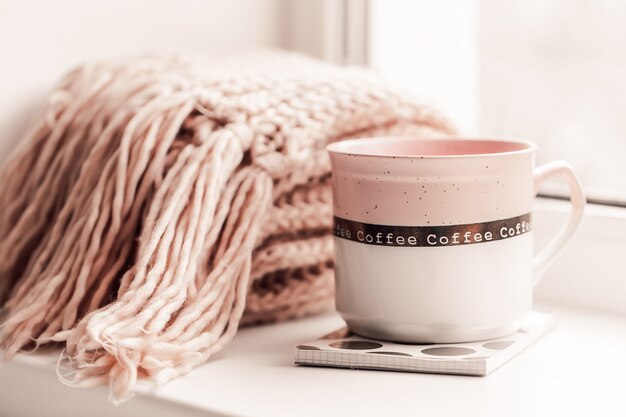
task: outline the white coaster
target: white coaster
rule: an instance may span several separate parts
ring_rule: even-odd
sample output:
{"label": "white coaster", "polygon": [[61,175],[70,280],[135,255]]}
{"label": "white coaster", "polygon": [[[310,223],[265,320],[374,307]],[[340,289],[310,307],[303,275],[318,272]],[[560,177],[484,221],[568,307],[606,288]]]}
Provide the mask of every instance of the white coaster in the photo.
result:
{"label": "white coaster", "polygon": [[479,376],[487,375],[511,359],[545,334],[556,323],[552,314],[532,311],[522,322],[519,330],[515,333],[501,338],[477,342],[450,344],[415,345],[395,343],[364,338],[353,334],[346,328],[342,328],[319,339],[297,346],[295,356],[295,364],[302,365],[358,369],[383,370]]}

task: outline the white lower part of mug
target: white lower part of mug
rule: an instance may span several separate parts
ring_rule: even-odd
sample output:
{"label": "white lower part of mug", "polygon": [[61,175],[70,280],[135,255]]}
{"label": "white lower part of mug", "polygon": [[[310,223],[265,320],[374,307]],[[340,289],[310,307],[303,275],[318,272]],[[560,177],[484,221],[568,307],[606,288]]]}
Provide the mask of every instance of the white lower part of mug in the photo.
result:
{"label": "white lower part of mug", "polygon": [[532,309],[532,263],[533,241],[532,232],[511,238],[478,244],[437,247],[390,247],[364,244],[335,237],[336,285],[336,307],[353,332],[366,337],[408,343],[458,343],[499,337],[517,331],[519,321]]}

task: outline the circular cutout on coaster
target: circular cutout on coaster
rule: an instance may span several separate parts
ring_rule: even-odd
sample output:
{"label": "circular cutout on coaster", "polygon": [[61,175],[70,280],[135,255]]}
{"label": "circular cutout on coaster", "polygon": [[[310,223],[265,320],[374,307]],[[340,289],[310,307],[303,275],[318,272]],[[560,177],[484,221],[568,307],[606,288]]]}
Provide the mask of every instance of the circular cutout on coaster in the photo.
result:
{"label": "circular cutout on coaster", "polygon": [[400,352],[386,351],[378,351],[376,352],[369,352],[367,353],[386,355],[403,356],[407,356],[409,357],[413,356],[407,353]]}
{"label": "circular cutout on coaster", "polygon": [[299,345],[298,344],[297,349],[304,350],[320,350],[320,348],[314,346],[306,345]]}
{"label": "circular cutout on coaster", "polygon": [[469,355],[475,353],[475,350],[469,348],[450,346],[444,347],[439,347],[423,349],[421,352],[428,355],[439,356],[458,356]]}
{"label": "circular cutout on coaster", "polygon": [[489,349],[496,350],[503,350],[507,348],[512,345],[515,341],[495,341],[491,342],[488,342],[483,344],[482,346]]}
{"label": "circular cutout on coaster", "polygon": [[340,342],[334,342],[329,345],[335,348],[341,349],[356,350],[362,350],[377,349],[384,346],[380,343],[368,341],[342,341]]}

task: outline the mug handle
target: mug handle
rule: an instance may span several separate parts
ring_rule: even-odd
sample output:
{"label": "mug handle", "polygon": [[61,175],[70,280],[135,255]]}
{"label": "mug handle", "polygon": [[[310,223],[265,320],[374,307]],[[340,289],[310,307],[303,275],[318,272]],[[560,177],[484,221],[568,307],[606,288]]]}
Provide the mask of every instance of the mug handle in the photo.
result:
{"label": "mug handle", "polygon": [[568,222],[563,226],[559,232],[533,259],[533,286],[537,285],[554,259],[574,233],[582,219],[586,199],[582,186],[571,165],[564,161],[554,161],[535,168],[533,172],[534,188],[534,195],[537,195],[540,185],[547,179],[557,176],[563,177],[566,181],[569,187],[570,193],[570,201],[572,208]]}

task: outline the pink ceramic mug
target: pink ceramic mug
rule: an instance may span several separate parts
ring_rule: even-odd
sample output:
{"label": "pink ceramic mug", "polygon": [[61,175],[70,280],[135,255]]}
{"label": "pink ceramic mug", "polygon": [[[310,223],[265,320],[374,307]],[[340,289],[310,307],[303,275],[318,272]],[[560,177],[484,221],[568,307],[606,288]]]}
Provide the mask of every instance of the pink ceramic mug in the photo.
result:
{"label": "pink ceramic mug", "polygon": [[[335,258],[336,264],[336,307],[354,332],[363,336],[410,343],[439,343],[462,342],[499,337],[516,331],[519,321],[532,309],[532,291],[553,258],[571,236],[581,220],[585,199],[580,183],[570,165],[562,160],[534,168],[536,145],[527,141],[480,139],[443,139],[427,140],[408,137],[392,137],[349,140],[329,145],[333,176]],[[573,209],[569,222],[547,247],[533,258],[531,206],[540,183],[551,176],[562,176],[569,184]]]}

